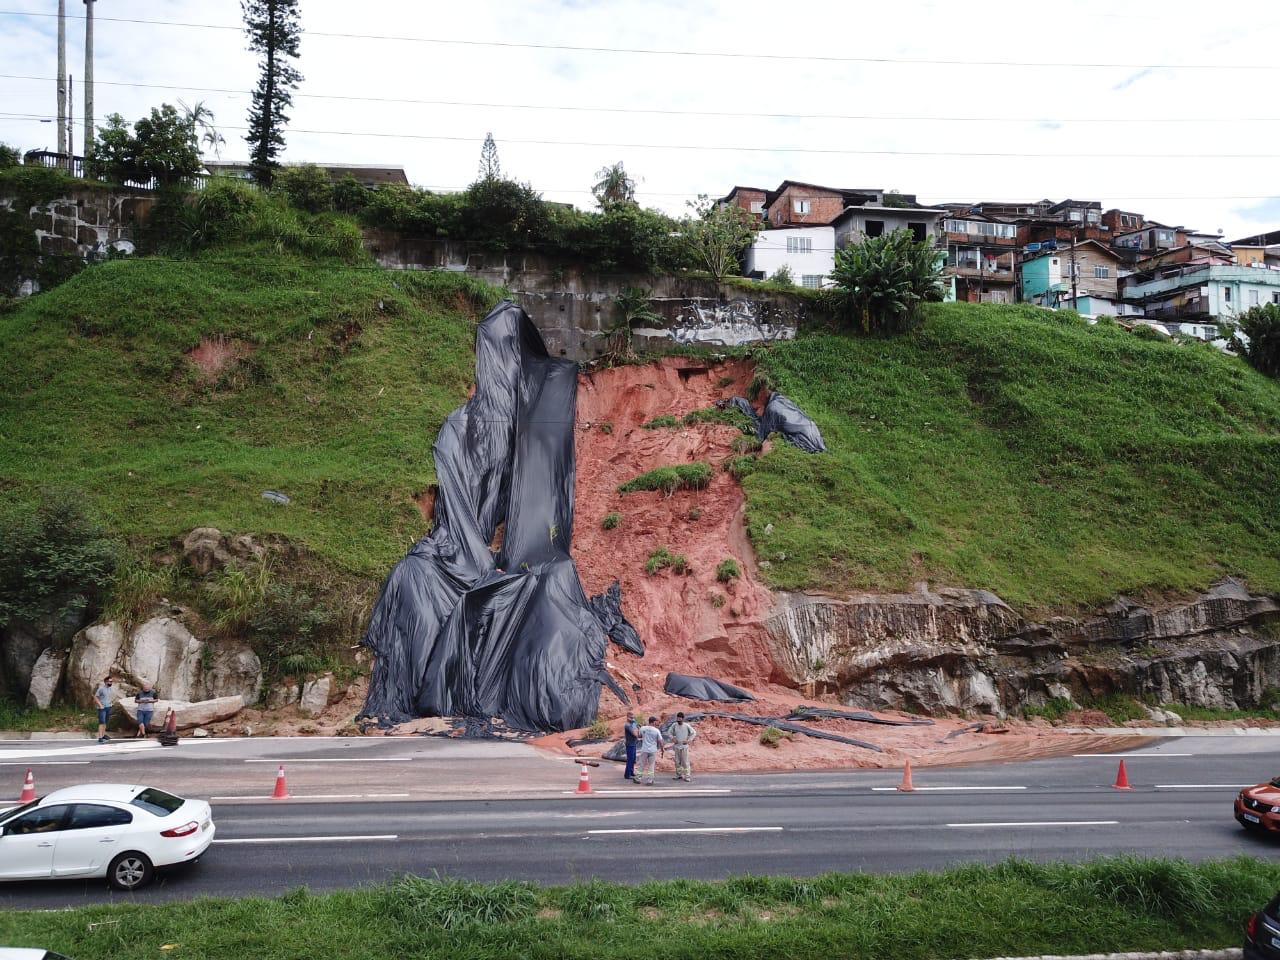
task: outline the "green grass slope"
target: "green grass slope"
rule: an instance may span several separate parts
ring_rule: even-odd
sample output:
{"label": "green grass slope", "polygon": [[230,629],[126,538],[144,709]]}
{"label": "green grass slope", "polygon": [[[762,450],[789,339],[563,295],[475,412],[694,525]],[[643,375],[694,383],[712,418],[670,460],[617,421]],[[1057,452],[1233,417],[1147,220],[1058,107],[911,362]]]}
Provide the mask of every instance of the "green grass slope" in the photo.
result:
{"label": "green grass slope", "polygon": [[911,335],[891,339],[814,335],[760,353],[768,377],[817,419],[831,452],[813,457],[783,446],[767,454],[745,480],[750,533],[775,587],[900,589],[920,580],[990,589],[1025,609],[1063,607],[1145,590],[1184,591],[1203,587],[1224,573],[1245,577],[1254,589],[1280,592],[1280,385],[1207,346],[1152,342],[1108,325],[1089,327],[1075,316],[1022,307],[931,305],[922,326]]}
{"label": "green grass slope", "polygon": [[[501,294],[486,285],[456,275],[395,273],[360,265],[303,260],[261,249],[224,250],[191,259],[142,258],[104,263],[0,316],[0,490],[9,500],[34,500],[44,486],[80,490],[114,532],[142,542],[173,538],[198,525],[287,537],[339,571],[380,577],[426,527],[411,499],[434,479],[430,447],[443,417],[465,397],[473,373],[474,324]],[[210,382],[186,356],[205,337],[246,343],[252,350]],[[280,506],[260,496],[265,489],[285,492],[293,502]]]}

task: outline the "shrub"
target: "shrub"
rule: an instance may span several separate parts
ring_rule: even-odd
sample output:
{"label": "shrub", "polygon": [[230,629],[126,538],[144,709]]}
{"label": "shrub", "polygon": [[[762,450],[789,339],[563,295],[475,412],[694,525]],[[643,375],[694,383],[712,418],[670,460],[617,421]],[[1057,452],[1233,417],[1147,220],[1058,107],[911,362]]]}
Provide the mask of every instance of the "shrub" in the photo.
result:
{"label": "shrub", "polygon": [[687,427],[700,423],[713,423],[729,425],[738,428],[742,433],[755,437],[757,430],[753,420],[736,407],[727,405],[723,407],[715,406],[692,411],[683,417],[683,422]]}
{"label": "shrub", "polygon": [[110,583],[118,561],[119,547],[83,506],[83,498],[63,492],[45,494],[35,507],[19,503],[8,504],[0,515],[0,625],[12,622],[35,622],[49,616],[68,623],[93,611]]}
{"label": "shrub", "polygon": [[1023,706],[1023,714],[1025,718],[1042,717],[1051,721],[1059,720],[1069,712],[1076,709],[1076,705],[1068,698],[1053,698],[1044,705],[1027,704]]}
{"label": "shrub", "polygon": [[1280,377],[1280,305],[1268,304],[1247,309],[1240,317],[1239,328],[1250,340],[1244,350],[1244,355],[1250,364],[1263,373],[1272,377]]}
{"label": "shrub", "polygon": [[752,455],[741,455],[729,458],[724,462],[723,469],[736,479],[740,481],[751,474],[757,467],[757,458]]}
{"label": "shrub", "polygon": [[99,128],[96,147],[87,164],[93,176],[118,183],[129,181],[145,183],[153,178],[164,186],[172,186],[192,177],[200,171],[201,163],[197,130],[198,120],[189,110],[185,115],[168,103],[152,109],[149,116],[139,119],[130,131],[128,124],[118,112],[107,116],[107,126]]}
{"label": "shrub", "polygon": [[774,748],[777,748],[783,739],[791,739],[793,735],[772,725],[764,728],[761,732],[759,738],[759,742],[763,745]]}
{"label": "shrub", "polygon": [[652,575],[657,573],[664,569],[670,568],[676,573],[682,575],[689,572],[690,568],[687,559],[681,554],[673,554],[665,547],[659,547],[652,552],[646,561],[645,570],[647,574]]}
{"label": "shrub", "polygon": [[1169,342],[1170,338],[1158,331],[1148,324],[1136,324],[1132,330],[1132,334],[1142,339],[1161,342]]}
{"label": "shrub", "polygon": [[620,525],[621,519],[621,514],[615,511],[606,514],[601,523],[602,528],[606,530],[611,530],[616,528]]}
{"label": "shrub", "polygon": [[768,282],[775,285],[785,287],[791,287],[795,285],[793,276],[789,266],[783,263],[768,279]]}
{"label": "shrub", "polygon": [[941,266],[936,249],[927,241],[916,241],[909,232],[900,230],[879,237],[870,237],[836,252],[832,277],[836,284],[833,298],[842,321],[867,333],[900,333],[912,328],[918,321],[920,303],[941,300]]}
{"label": "shrub", "polygon": [[658,468],[639,475],[617,487],[620,494],[644,491],[662,491],[669,495],[680,489],[703,489],[710,483],[712,472],[711,467],[702,461]]}
{"label": "shrub", "polygon": [[343,213],[358,214],[364,211],[368,205],[373,192],[358,182],[351,174],[348,174],[332,185],[332,200],[334,209]]}
{"label": "shrub", "polygon": [[607,721],[602,718],[597,718],[585,729],[585,738],[593,740],[603,740],[609,738],[610,734],[610,729]]}
{"label": "shrub", "polygon": [[607,435],[611,435],[613,431],[613,426],[611,422],[605,422],[600,424],[599,428],[601,433]]}
{"label": "shrub", "polygon": [[674,428],[679,426],[680,422],[674,415],[664,414],[653,418],[641,425],[645,429]]}
{"label": "shrub", "polygon": [[17,148],[0,141],[0,169],[15,167],[21,165],[22,160],[20,152]]}
{"label": "shrub", "polygon": [[739,566],[736,560],[732,558],[727,558],[718,564],[716,571],[716,577],[719,582],[726,583],[733,579],[740,577],[740,571]]}
{"label": "shrub", "polygon": [[291,206],[312,214],[328,211],[334,207],[334,185],[328,173],[314,164],[305,164],[300,166],[282,167],[275,172],[272,182],[272,190],[280,192]]}
{"label": "shrub", "polygon": [[407,876],[399,879],[389,889],[389,913],[410,930],[424,931],[453,930],[471,927],[480,928],[523,921],[532,918],[538,901],[534,887],[529,883],[508,880],[490,884],[469,881],[429,879]]}
{"label": "shrub", "polygon": [[717,592],[712,592],[709,596],[710,603],[713,607],[718,609],[724,607],[727,601],[727,599],[724,594]]}
{"label": "shrub", "polygon": [[700,508],[696,507],[688,509],[687,518],[691,521],[696,521],[700,519],[701,515]]}
{"label": "shrub", "polygon": [[146,558],[133,553],[122,558],[117,565],[112,581],[103,604],[103,616],[107,619],[132,623],[141,617],[162,598],[173,594],[178,586],[178,569],[175,565],[163,566],[153,564]]}

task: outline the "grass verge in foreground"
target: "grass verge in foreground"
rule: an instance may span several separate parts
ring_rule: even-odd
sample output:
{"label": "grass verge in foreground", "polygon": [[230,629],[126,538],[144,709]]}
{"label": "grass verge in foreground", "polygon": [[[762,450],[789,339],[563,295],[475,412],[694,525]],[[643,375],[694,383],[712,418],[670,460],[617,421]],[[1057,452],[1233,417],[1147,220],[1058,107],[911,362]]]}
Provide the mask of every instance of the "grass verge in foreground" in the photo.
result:
{"label": "grass verge in foreground", "polygon": [[1238,946],[1245,915],[1269,899],[1280,884],[1280,865],[1243,857],[1195,864],[1180,860],[1108,859],[1085,864],[1036,864],[1018,860],[899,875],[830,874],[808,879],[744,876],[720,882],[677,880],[628,885],[596,882],[552,889],[511,881],[492,884],[405,878],[386,886],[316,896],[301,889],[276,899],[204,899],[180,904],[95,906],[50,913],[9,911],[0,915],[0,943],[46,947],[83,960],[152,953],[170,943],[169,956],[214,960],[326,958],[627,958],[782,957],[793,958],[965,958]]}

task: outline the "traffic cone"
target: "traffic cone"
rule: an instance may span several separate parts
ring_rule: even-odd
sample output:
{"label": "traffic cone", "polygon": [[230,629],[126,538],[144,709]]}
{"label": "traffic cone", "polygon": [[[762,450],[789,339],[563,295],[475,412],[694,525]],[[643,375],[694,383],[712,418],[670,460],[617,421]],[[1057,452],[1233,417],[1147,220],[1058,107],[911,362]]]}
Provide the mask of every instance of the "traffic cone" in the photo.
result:
{"label": "traffic cone", "polygon": [[289,798],[283,764],[278,767],[274,790],[271,799],[277,800]]}
{"label": "traffic cone", "polygon": [[176,726],[176,713],[174,709],[170,708],[167,714],[164,728],[164,732],[169,735],[176,737],[177,733]]}
{"label": "traffic cone", "polygon": [[913,792],[914,788],[912,780],[911,763],[909,757],[905,763],[903,770],[903,776],[902,781],[897,789],[902,792]]}
{"label": "traffic cone", "polygon": [[576,792],[577,795],[590,794],[592,790],[590,785],[588,768],[585,763],[580,766],[580,776]]}
{"label": "traffic cone", "polygon": [[26,774],[24,785],[19,801],[24,804],[36,800],[36,795],[32,769],[28,768]]}
{"label": "traffic cone", "polygon": [[1131,788],[1128,779],[1124,760],[1120,760],[1119,766],[1115,783],[1113,784],[1113,788],[1119,790],[1130,790]]}

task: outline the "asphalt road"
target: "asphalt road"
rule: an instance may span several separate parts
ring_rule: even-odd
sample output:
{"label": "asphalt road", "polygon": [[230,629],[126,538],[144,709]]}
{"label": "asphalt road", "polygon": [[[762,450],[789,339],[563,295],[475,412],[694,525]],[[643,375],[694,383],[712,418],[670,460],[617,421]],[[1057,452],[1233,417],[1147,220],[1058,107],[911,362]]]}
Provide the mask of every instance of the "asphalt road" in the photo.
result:
{"label": "asphalt road", "polygon": [[[556,884],[585,879],[715,878],[744,872],[807,875],[833,870],[897,871],[1019,856],[1042,860],[1078,860],[1122,852],[1199,859],[1240,854],[1280,858],[1280,844],[1242,832],[1231,816],[1230,801],[1238,788],[1280,773],[1280,737],[1176,738],[1124,754],[1133,791],[1111,789],[1120,756],[1083,756],[1033,762],[916,770],[914,794],[893,790],[899,776],[891,771],[705,776],[689,786],[666,780],[651,788],[625,784],[614,766],[597,770],[591,797],[572,796],[575,767],[519,754],[482,763],[489,776],[504,771],[525,796],[495,795],[483,783],[469,800],[419,799],[415,784],[438,779],[421,772],[460,761],[429,743],[418,759],[400,759],[419,746],[415,740],[349,747],[339,743],[210,745],[203,764],[226,772],[198,795],[213,796],[219,839],[200,863],[172,872],[136,898],[148,902],[205,895],[278,894],[303,885],[316,891],[380,881],[408,872],[491,880],[511,877]],[[47,767],[44,774],[81,780],[186,778],[192,756],[121,754],[80,767]],[[0,908],[54,907],[113,899],[102,882],[64,881],[0,885]],[[293,755],[288,769],[325,768],[319,780],[291,790],[306,796],[287,802],[257,800],[237,789],[231,773],[252,770],[256,783],[275,773],[265,757],[237,755],[247,751]],[[371,790],[406,769],[407,791]]]}

